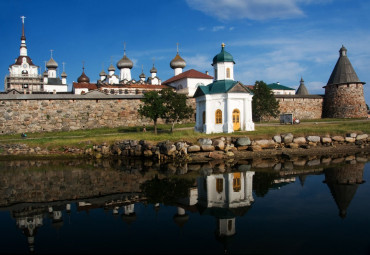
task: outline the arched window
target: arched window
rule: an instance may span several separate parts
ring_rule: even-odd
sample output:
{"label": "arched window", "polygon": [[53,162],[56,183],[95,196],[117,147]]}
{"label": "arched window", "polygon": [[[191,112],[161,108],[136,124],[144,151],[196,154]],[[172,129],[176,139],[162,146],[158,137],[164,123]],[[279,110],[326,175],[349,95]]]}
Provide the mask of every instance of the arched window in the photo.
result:
{"label": "arched window", "polygon": [[217,178],[216,181],[216,190],[219,194],[220,193],[223,191],[223,179],[221,178]]}
{"label": "arched window", "polygon": [[229,78],[230,78],[230,68],[227,68],[226,71],[226,77]]}
{"label": "arched window", "polygon": [[222,111],[219,109],[217,109],[215,115],[215,121],[216,119],[215,123],[218,124],[222,124]]}

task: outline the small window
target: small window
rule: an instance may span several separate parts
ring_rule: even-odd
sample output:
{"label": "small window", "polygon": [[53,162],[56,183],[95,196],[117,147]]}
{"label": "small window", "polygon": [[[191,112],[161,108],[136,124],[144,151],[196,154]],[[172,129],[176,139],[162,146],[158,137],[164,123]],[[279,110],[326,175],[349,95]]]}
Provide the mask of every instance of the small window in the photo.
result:
{"label": "small window", "polygon": [[128,94],[128,89],[125,89],[125,94]]}
{"label": "small window", "polygon": [[119,94],[122,94],[123,93],[122,89],[119,89]]}
{"label": "small window", "polygon": [[226,71],[226,77],[229,78],[230,78],[230,68],[227,68]]}
{"label": "small window", "polygon": [[202,124],[204,125],[206,122],[206,113],[207,112],[203,111],[202,116]]}
{"label": "small window", "polygon": [[215,113],[216,121],[215,120],[216,124],[222,124],[222,112],[219,108],[217,111],[216,109],[216,115]]}

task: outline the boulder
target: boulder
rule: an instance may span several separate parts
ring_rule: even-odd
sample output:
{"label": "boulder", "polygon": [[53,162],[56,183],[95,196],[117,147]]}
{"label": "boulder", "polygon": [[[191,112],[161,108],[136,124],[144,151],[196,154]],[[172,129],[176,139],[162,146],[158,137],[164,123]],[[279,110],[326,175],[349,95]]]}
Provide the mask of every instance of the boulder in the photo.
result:
{"label": "boulder", "polygon": [[333,136],[332,139],[333,141],[340,142],[344,142],[344,137],[340,136]]}
{"label": "boulder", "polygon": [[198,139],[199,146],[200,145],[212,145],[212,140],[208,138],[202,138]]}
{"label": "boulder", "polygon": [[283,142],[286,144],[288,144],[293,142],[293,138],[294,138],[292,133],[288,133],[283,135],[282,134]]}
{"label": "boulder", "polygon": [[261,147],[262,149],[271,148],[275,148],[276,144],[272,139],[264,139],[262,140],[258,140],[254,141],[252,145],[257,145]]}
{"label": "boulder", "polygon": [[209,158],[216,159],[222,159],[223,157],[223,152],[216,151],[218,152],[210,152],[208,156]]}
{"label": "boulder", "polygon": [[322,143],[331,143],[332,141],[333,140],[329,137],[322,137],[321,140]]}
{"label": "boulder", "polygon": [[357,136],[357,134],[355,133],[348,133],[347,135],[346,133],[346,137],[356,138]]}
{"label": "boulder", "polygon": [[239,151],[243,150],[247,150],[248,148],[248,146],[241,146],[237,147],[238,152]]}
{"label": "boulder", "polygon": [[294,143],[290,143],[289,146],[289,148],[294,149],[298,149],[299,148],[299,144]]}
{"label": "boulder", "polygon": [[362,135],[357,135],[356,138],[356,140],[366,140],[368,138],[368,134],[360,134]]}
{"label": "boulder", "polygon": [[306,142],[306,138],[304,137],[297,137],[293,139],[293,142],[297,144],[305,144]]}
{"label": "boulder", "polygon": [[253,152],[258,151],[262,151],[262,147],[258,145],[253,145],[250,147]]}
{"label": "boulder", "polygon": [[225,145],[224,141],[220,139],[217,139],[213,141],[213,146],[214,146],[216,150],[224,150],[225,146]]}
{"label": "boulder", "polygon": [[273,141],[274,139],[275,143],[279,143],[279,145],[282,141],[281,136],[279,135],[275,135],[273,138]]}
{"label": "boulder", "polygon": [[176,147],[172,142],[168,141],[164,142],[159,144],[160,152],[163,154],[167,155],[171,155],[176,151]]}
{"label": "boulder", "polygon": [[216,148],[212,145],[201,145],[201,150],[206,152],[210,151],[214,151],[215,149]]}
{"label": "boulder", "polygon": [[321,139],[320,140],[320,136],[307,136],[307,141],[315,143],[319,143]]}
{"label": "boulder", "polygon": [[235,154],[231,151],[227,151],[229,152],[226,152],[226,156],[229,157],[234,157]]}
{"label": "boulder", "polygon": [[356,138],[350,137],[345,137],[345,141],[348,143],[354,143],[356,140]]}
{"label": "boulder", "polygon": [[199,152],[201,150],[200,146],[196,145],[193,145],[188,147],[188,151],[189,153],[192,152]]}
{"label": "boulder", "polygon": [[236,142],[236,146],[247,146],[251,144],[251,141],[249,137],[242,137],[238,138]]}

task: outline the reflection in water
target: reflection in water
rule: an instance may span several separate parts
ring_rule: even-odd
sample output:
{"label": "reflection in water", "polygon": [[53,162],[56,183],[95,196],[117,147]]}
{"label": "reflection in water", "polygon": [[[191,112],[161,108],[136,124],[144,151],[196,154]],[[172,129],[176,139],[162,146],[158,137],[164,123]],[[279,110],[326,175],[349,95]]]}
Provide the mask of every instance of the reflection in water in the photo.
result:
{"label": "reflection in water", "polygon": [[364,165],[366,165],[362,163],[353,164],[345,165],[341,167],[329,168],[324,170],[325,176],[325,182],[328,186],[335,201],[338,207],[339,211],[339,215],[341,218],[345,218],[347,213],[347,209],[356,193],[357,190],[360,184],[364,183],[363,177]]}
{"label": "reflection in water", "polygon": [[[156,170],[150,169],[142,172],[139,164],[130,164],[130,171],[124,171],[114,162],[114,168],[99,169],[87,167],[87,170],[74,166],[69,169],[40,171],[14,170],[0,172],[0,197],[1,211],[10,211],[12,216],[16,221],[16,225],[27,239],[29,252],[35,252],[35,238],[40,228],[45,228],[45,222],[49,222],[53,228],[58,230],[64,227],[63,214],[69,218],[72,213],[95,211],[100,208],[114,217],[120,216],[122,221],[133,227],[136,222],[145,220],[141,210],[140,218],[136,211],[137,205],[152,205],[157,216],[162,203],[164,212],[175,206],[176,210],[171,216],[174,223],[183,230],[198,214],[204,221],[206,217],[212,217],[216,219],[215,232],[215,239],[223,245],[224,252],[228,252],[230,248],[230,241],[237,235],[238,218],[246,218],[246,213],[253,210],[251,205],[263,202],[269,191],[273,190],[277,192],[284,187],[295,183],[298,177],[302,190],[308,177],[325,173],[325,182],[329,188],[342,218],[346,216],[349,206],[360,184],[364,183],[363,177],[365,164],[360,162],[352,161],[348,164],[343,164],[328,167],[316,162],[309,168],[298,159],[296,164],[292,162],[277,162],[269,159],[269,163],[263,162],[259,164],[264,166],[259,169],[255,162],[249,165],[244,162],[231,167],[221,163],[215,164],[214,168],[207,166],[190,166],[186,169],[197,169],[196,172],[187,170],[184,176],[168,174],[169,170],[162,166]],[[44,241],[40,240],[39,245],[45,245]],[[146,227],[150,229],[150,223],[146,223]],[[253,194],[259,199],[256,203]],[[271,168],[266,171],[266,165]],[[151,209],[145,206],[145,211]],[[75,212],[71,209],[76,208]]]}

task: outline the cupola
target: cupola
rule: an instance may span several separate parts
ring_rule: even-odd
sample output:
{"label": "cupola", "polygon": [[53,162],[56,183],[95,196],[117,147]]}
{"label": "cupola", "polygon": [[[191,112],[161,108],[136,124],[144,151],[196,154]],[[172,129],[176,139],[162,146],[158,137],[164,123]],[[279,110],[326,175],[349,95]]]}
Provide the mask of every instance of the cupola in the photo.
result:
{"label": "cupola", "polygon": [[221,52],[214,57],[212,65],[214,65],[221,62],[233,62],[235,65],[234,59],[233,61],[233,56],[224,49],[225,48],[225,44],[223,42],[221,45]]}
{"label": "cupola", "polygon": [[89,78],[84,72],[84,68],[83,66],[83,71],[81,75],[77,80],[78,83],[90,83],[90,79]]}
{"label": "cupola", "polygon": [[51,57],[49,61],[46,63],[46,67],[49,69],[54,69],[58,68],[58,65],[56,61]]}
{"label": "cupola", "polygon": [[177,42],[177,53],[175,57],[171,60],[170,65],[171,68],[174,69],[175,73],[175,76],[181,73],[182,73],[183,68],[187,67],[186,66],[186,62],[179,54],[179,45]]}

